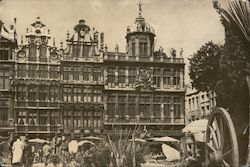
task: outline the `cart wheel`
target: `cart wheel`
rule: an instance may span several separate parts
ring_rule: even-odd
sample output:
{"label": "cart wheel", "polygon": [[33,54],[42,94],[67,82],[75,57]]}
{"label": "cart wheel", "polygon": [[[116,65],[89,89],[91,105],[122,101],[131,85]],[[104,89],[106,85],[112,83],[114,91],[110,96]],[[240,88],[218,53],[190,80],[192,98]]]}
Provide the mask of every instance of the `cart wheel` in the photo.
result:
{"label": "cart wheel", "polygon": [[238,143],[236,134],[234,126],[231,118],[228,112],[223,108],[215,108],[211,114],[208,122],[206,134],[206,146],[205,151],[206,163],[205,161],[206,166],[227,167],[238,167],[239,165],[239,156]]}

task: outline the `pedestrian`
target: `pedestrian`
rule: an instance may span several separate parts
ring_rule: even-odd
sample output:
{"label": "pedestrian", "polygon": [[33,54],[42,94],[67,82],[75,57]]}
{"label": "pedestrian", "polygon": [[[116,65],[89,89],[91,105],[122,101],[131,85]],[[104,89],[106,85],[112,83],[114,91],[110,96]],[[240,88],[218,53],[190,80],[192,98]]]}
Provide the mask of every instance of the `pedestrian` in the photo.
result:
{"label": "pedestrian", "polygon": [[62,136],[61,144],[60,145],[60,150],[59,148],[60,152],[60,155],[63,166],[64,167],[65,167],[67,162],[65,161],[67,161],[67,157],[66,157],[68,149],[68,144],[66,140],[66,137],[64,136]]}
{"label": "pedestrian", "polygon": [[19,137],[13,144],[12,149],[13,158],[12,159],[12,164],[15,165],[21,165],[22,161],[23,152],[24,146]]}
{"label": "pedestrian", "polygon": [[25,139],[23,154],[23,158],[22,158],[23,160],[22,161],[24,165],[24,167],[31,167],[33,163],[32,148],[31,144],[28,142],[28,138]]}
{"label": "pedestrian", "polygon": [[1,143],[0,144],[0,153],[3,158],[3,162],[4,160],[7,164],[11,164],[12,156],[12,150],[11,146],[13,142],[13,134],[10,134],[8,140]]}
{"label": "pedestrian", "polygon": [[49,157],[50,159],[51,148],[48,144],[46,141],[43,147],[43,161],[46,167],[48,165]]}

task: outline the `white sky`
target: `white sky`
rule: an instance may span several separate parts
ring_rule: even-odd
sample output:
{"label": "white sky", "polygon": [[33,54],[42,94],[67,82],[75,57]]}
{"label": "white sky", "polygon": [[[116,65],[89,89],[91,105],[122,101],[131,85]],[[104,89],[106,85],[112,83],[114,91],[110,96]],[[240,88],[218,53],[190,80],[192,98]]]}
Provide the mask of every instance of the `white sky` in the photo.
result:
{"label": "white sky", "polygon": [[[138,14],[138,0],[0,0],[0,19],[4,21],[6,26],[13,23],[13,18],[17,17],[17,32],[19,37],[25,34],[26,28],[30,28],[30,24],[34,22],[37,16],[41,16],[41,20],[51,31],[51,35],[55,36],[57,45],[61,40],[65,42],[67,29],[73,34],[73,27],[77,24],[80,19],[84,19],[91,28],[93,27],[100,32],[104,32],[105,36],[105,43],[107,43],[109,51],[114,51],[115,45],[118,44],[120,51],[125,51],[125,39],[126,29],[128,25],[132,25]],[[187,58],[198,49],[206,42],[212,40],[213,42],[223,44],[224,40],[224,29],[219,20],[219,16],[213,7],[212,0],[141,0],[143,4],[142,8],[145,19],[155,29],[156,37],[156,51],[161,45],[167,53],[172,47],[177,49],[177,54],[183,47],[186,66],[188,70],[188,63]],[[220,0],[224,4],[226,0]],[[186,70],[186,75],[189,73]],[[188,80],[187,75],[185,80]]]}

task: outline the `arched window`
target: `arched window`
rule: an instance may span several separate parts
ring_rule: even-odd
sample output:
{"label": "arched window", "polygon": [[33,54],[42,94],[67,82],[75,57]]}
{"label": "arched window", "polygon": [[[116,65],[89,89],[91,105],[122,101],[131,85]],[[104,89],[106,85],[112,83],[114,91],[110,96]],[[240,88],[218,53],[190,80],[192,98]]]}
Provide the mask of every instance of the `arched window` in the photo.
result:
{"label": "arched window", "polygon": [[45,62],[47,61],[47,47],[45,45],[41,45],[40,48],[40,61]]}
{"label": "arched window", "polygon": [[31,45],[29,49],[29,61],[36,61],[36,49],[37,51],[36,45]]}

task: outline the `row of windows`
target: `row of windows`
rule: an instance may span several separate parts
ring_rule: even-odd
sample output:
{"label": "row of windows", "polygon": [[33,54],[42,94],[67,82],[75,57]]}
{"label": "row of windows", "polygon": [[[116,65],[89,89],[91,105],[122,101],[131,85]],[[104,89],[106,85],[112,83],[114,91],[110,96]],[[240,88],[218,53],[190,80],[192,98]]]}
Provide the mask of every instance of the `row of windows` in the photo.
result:
{"label": "row of windows", "polygon": [[[81,126],[86,127],[100,127],[101,125],[101,119],[102,113],[99,111],[81,111],[73,110],[75,111],[66,110],[68,111],[64,110],[62,115],[63,119],[63,124],[64,126],[68,126],[81,127]],[[17,118],[18,116],[18,124],[21,125],[27,124],[32,125],[49,125],[47,124],[53,125],[57,125],[60,123],[59,120],[59,112],[57,111],[41,112],[37,111],[33,110],[35,111],[18,111]]]}
{"label": "row of windows", "polygon": [[75,127],[82,127],[80,126],[87,127],[99,127],[101,126],[102,112],[98,111],[78,111],[76,110],[72,111],[68,110],[63,112],[63,122],[64,126],[68,126],[73,125]]}
{"label": "row of windows", "polygon": [[[118,115],[122,117],[125,117],[125,115],[128,115],[133,117],[137,115],[141,116],[142,117],[148,117],[146,118],[153,116],[158,118],[162,117],[169,118],[171,114],[171,104],[164,104],[163,107],[163,111],[162,113],[161,104],[153,104],[153,105],[145,103],[141,103],[138,105],[139,111],[138,110],[135,103],[130,103],[126,104],[122,103],[117,104],[117,108],[116,105],[113,103],[108,103],[107,106],[107,112],[108,116],[115,117],[113,116]],[[181,116],[182,108],[181,110],[182,105],[179,103],[175,103],[177,104],[173,104],[173,109],[174,117],[179,117]]]}
{"label": "row of windows", "polygon": [[86,67],[74,66],[73,68],[69,66],[70,67],[63,67],[63,80],[81,80],[88,81],[92,80],[94,81],[98,81],[100,82],[102,78],[102,71],[100,67],[96,67],[90,68],[92,67]]}
{"label": "row of windows", "polygon": [[[161,116],[161,105],[163,102],[164,108],[164,115],[166,116],[170,116],[170,110],[172,103],[173,105],[173,109],[176,117],[180,116],[181,112],[181,103],[182,105],[181,97],[172,97],[168,96],[168,97],[155,96],[149,97],[151,96],[142,95],[138,96],[132,95],[127,96],[123,95],[112,95],[108,97],[108,106],[107,104],[108,115],[112,116],[116,115],[125,116],[126,114],[132,116],[138,115],[142,115],[146,117],[149,117],[152,112],[154,116],[159,117]],[[139,109],[139,113],[138,114],[136,109],[136,105],[138,105]]]}
{"label": "row of windows", "polygon": [[132,56],[135,56],[136,52],[136,49],[139,49],[139,56],[147,56],[148,54],[148,45],[147,47],[148,43],[145,41],[140,41],[139,44],[139,48],[137,48],[135,42],[132,42]]}
{"label": "row of windows", "polygon": [[48,65],[38,65],[40,66],[35,65],[31,65],[27,66],[23,64],[19,64],[18,67],[18,77],[25,77],[27,76],[33,78],[49,78],[47,77],[58,79],[60,76],[60,67],[56,66],[50,66],[50,69]]}
{"label": "row of windows", "polygon": [[55,101],[59,100],[59,87],[55,86],[36,86],[32,85],[30,86],[18,85],[17,90],[17,100],[23,101],[27,99],[31,101],[37,101],[35,100],[45,101],[49,100],[51,101]]}
{"label": "row of windows", "polygon": [[52,111],[40,112],[36,110],[27,111],[27,110],[25,111],[19,111],[17,112],[18,122],[19,125],[29,124],[30,125],[49,125],[47,124],[54,125],[58,125],[60,123],[59,120],[59,112],[57,111]]}
{"label": "row of windows", "polygon": [[73,87],[75,88],[68,87],[70,88],[65,87],[64,89],[63,87],[63,101],[66,102],[102,102],[102,93],[101,89],[98,89],[90,87]]}
{"label": "row of windows", "polygon": [[85,45],[73,45],[73,47],[72,51],[73,57],[86,57],[84,58],[92,57],[94,54],[95,56],[94,47],[95,46]]}

